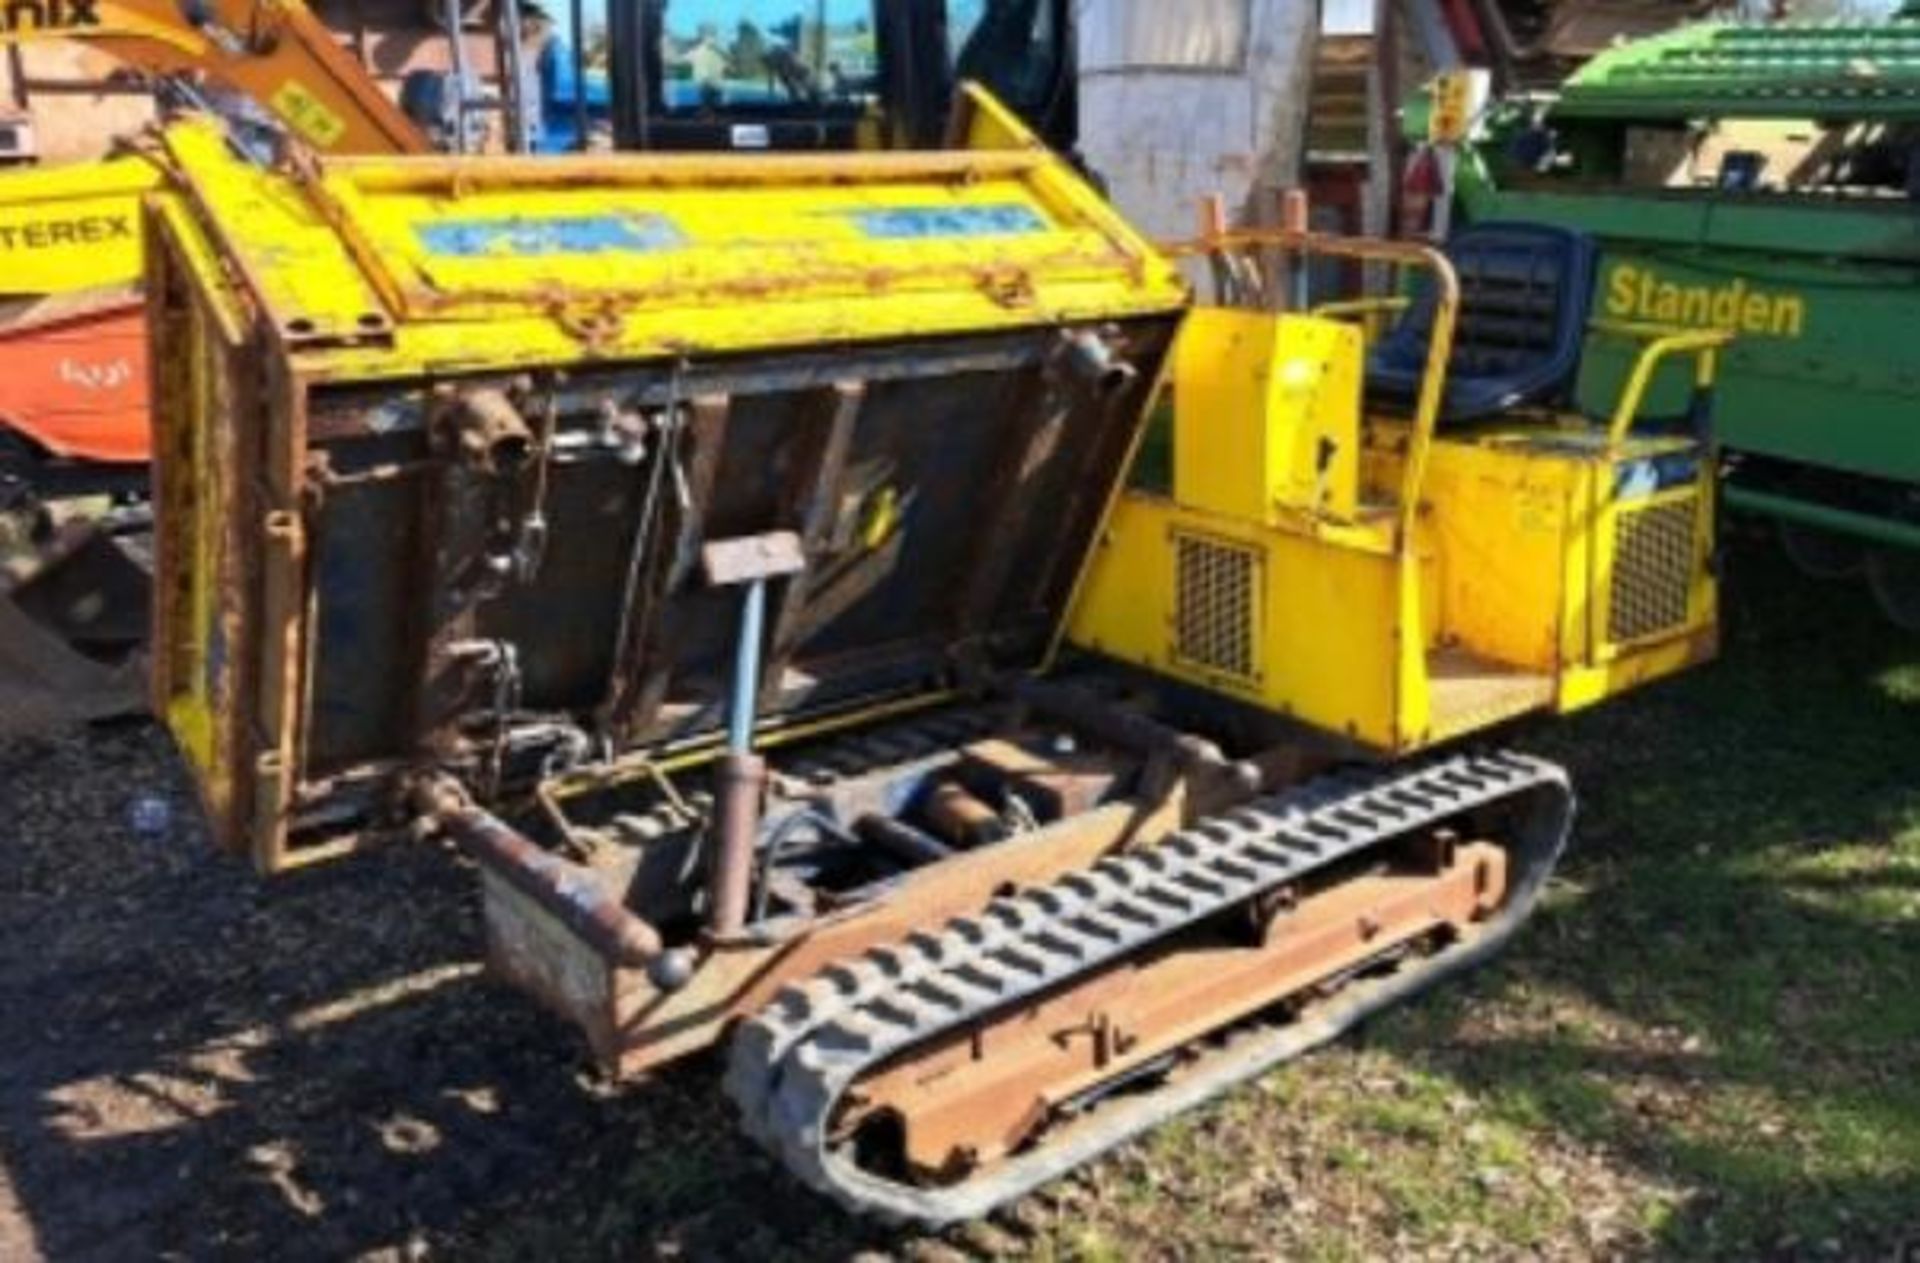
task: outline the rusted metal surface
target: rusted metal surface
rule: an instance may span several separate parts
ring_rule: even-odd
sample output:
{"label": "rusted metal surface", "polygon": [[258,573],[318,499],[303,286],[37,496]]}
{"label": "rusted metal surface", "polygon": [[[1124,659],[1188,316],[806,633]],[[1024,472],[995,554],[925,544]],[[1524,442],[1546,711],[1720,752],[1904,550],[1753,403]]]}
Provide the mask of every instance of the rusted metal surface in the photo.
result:
{"label": "rusted metal surface", "polygon": [[1171,768],[1223,781],[1244,792],[1262,784],[1262,774],[1254,763],[1230,760],[1215,742],[1169,727],[1133,709],[1111,705],[1074,687],[1032,678],[1009,678],[1000,685],[1006,692],[1041,715],[1062,720],[1106,742],[1141,755],[1164,760]]}
{"label": "rusted metal surface", "polygon": [[493,386],[450,393],[436,420],[449,431],[450,444],[460,459],[486,474],[513,473],[525,465],[533,453],[535,438],[531,426],[506,392]]}
{"label": "rusted metal surface", "polygon": [[[808,455],[794,462],[792,515],[800,523],[799,544],[808,565],[815,558],[824,559],[831,541],[829,534],[838,519],[836,500],[868,387],[866,382],[847,379],[819,392],[819,403],[810,426],[815,435]],[[812,585],[803,580],[785,586],[778,596],[771,623],[761,704],[772,700],[797,648]]]}
{"label": "rusted metal surface", "polygon": [[656,459],[673,493],[670,502],[650,499],[649,508],[658,514],[636,524],[633,564],[643,581],[628,588],[619,614],[624,636],[638,635],[637,657],[621,663],[611,684],[612,724],[629,741],[651,726],[665,704],[672,681],[674,648],[686,629],[682,607],[668,598],[688,582],[731,432],[733,395],[716,391],[694,397],[684,414],[670,401]]}
{"label": "rusted metal surface", "polygon": [[541,847],[493,815],[473,805],[460,790],[444,783],[423,789],[420,800],[426,819],[442,829],[487,872],[501,879],[579,937],[583,945],[611,965],[651,970],[666,950],[657,930],[609,896],[598,875]]}
{"label": "rusted metal surface", "polygon": [[753,866],[767,776],[765,760],[748,753],[728,753],[716,763],[716,809],[708,892],[708,927],[718,937],[737,935],[746,924]]}
{"label": "rusted metal surface", "polygon": [[1002,784],[1041,819],[1061,819],[1093,809],[1116,789],[1127,763],[1106,749],[1085,747],[1078,738],[1067,735],[1032,732],[978,742],[964,749],[961,776]]}
{"label": "rusted metal surface", "polygon": [[[1069,587],[1048,556],[1081,552],[1101,502],[1072,492],[1079,483],[1106,485],[1130,444],[1131,420],[1086,389],[1049,393],[1031,386],[1058,346],[1057,332],[866,350],[842,358],[786,353],[758,363],[609,367],[575,375],[477,379],[456,392],[524,425],[464,426],[419,383],[301,390],[298,405],[253,373],[219,374],[237,405],[282,409],[286,424],[234,426],[233,449],[272,442],[277,479],[261,486],[260,511],[293,511],[240,533],[233,615],[283,626],[292,641],[235,629],[239,642],[274,650],[235,685],[269,687],[255,732],[281,732],[280,697],[303,717],[250,790],[270,795],[260,826],[272,835],[301,786],[405,761],[419,750],[476,772],[494,758],[501,714],[567,715],[620,748],[704,738],[722,728],[738,600],[699,577],[699,550],[708,540],[780,530],[798,538],[808,572],[773,585],[761,724],[945,687],[957,656],[986,666],[1040,660]],[[1033,465],[1017,498],[1031,501],[995,528],[1004,550],[982,550],[977,531],[981,490],[1024,445]],[[1168,344],[1166,325],[1137,325],[1124,333],[1135,358],[1156,365]],[[506,436],[510,459],[458,460],[459,434]],[[454,652],[484,641],[513,646],[513,655]],[[1021,435],[1057,429],[1058,439],[1033,449]],[[535,511],[544,523],[542,548],[527,548]],[[952,618],[956,593],[968,594],[967,626]],[[310,412],[314,428],[303,445],[289,439]]]}
{"label": "rusted metal surface", "polygon": [[611,1010],[626,1036],[614,1064],[619,1073],[630,1076],[712,1044],[726,1026],[763,1008],[783,985],[841,960],[978,907],[1004,885],[1039,883],[1089,863],[1112,850],[1162,837],[1181,822],[1172,804],[1152,805],[1118,804],[915,872],[882,899],[814,923],[804,935],[770,944],[731,946],[703,959],[694,979],[681,991],[665,996],[640,971],[621,971],[612,979]]}
{"label": "rusted metal surface", "polygon": [[932,825],[948,842],[963,848],[981,847],[1003,840],[1013,831],[993,807],[956,782],[946,781],[935,786],[928,796],[926,811]]}
{"label": "rusted metal surface", "polygon": [[[848,1209],[938,1227],[985,1215],[1087,1161],[1319,1044],[1493,953],[1524,921],[1566,841],[1573,803],[1560,770],[1522,755],[1494,753],[1439,760],[1395,773],[1350,769],[1339,777],[1239,803],[1149,847],[1107,857],[1044,887],[1006,889],[981,910],[855,958],[785,991],[733,1039],[726,1085],[746,1124],[798,1178]],[[1289,894],[1293,903],[1385,875],[1430,882],[1438,849],[1406,843],[1458,826],[1466,836],[1498,839],[1506,875],[1485,874],[1489,902],[1402,946],[1384,941],[1400,919],[1358,914],[1353,931],[1381,946],[1356,966],[1298,981],[1295,990],[1251,1011],[1197,1001],[1171,1019],[1198,1024],[1159,1056],[1129,1064],[1123,1058],[1025,1128],[1018,1149],[975,1165],[967,1156],[928,1175],[901,1154],[901,1125],[884,1114],[849,1132],[847,1111],[862,1114],[864,1083],[994,1027],[1003,1013],[1033,1008],[1097,982],[1218,948],[1241,951],[1268,941],[1267,921]],[[980,1070],[987,1075],[1020,1047],[1022,1031],[1004,1047],[988,1042]],[[1203,1001],[1212,971],[1203,971],[1191,993]]]}
{"label": "rusted metal surface", "polygon": [[849,1132],[875,1116],[888,1115],[902,1124],[905,1156],[917,1172],[936,1177],[992,1162],[1014,1151],[1039,1123],[1089,1089],[1151,1064],[1220,1025],[1285,1000],[1392,951],[1414,948],[1422,939],[1464,928],[1496,908],[1506,895],[1506,855],[1500,846],[1482,842],[1460,847],[1450,866],[1438,871],[1392,871],[1356,878],[1272,909],[1240,943],[1221,937],[1163,948],[1153,956],[1089,978],[1066,991],[1006,1012],[855,1085],[856,1103],[838,1121]]}
{"label": "rusted metal surface", "polygon": [[[562,915],[498,876],[485,891],[489,962],[496,972],[520,984],[582,1028],[599,1058],[620,1076],[632,1076],[712,1045],[730,1025],[763,1007],[781,986],[841,959],[976,908],[1006,883],[1042,883],[1117,848],[1151,842],[1180,825],[1176,808],[1118,804],[916,872],[883,898],[876,898],[810,924],[804,932],[770,941],[739,939],[700,950],[684,987],[666,988],[644,966],[620,965],[610,950],[593,944]],[[686,964],[670,955],[664,964]]]}

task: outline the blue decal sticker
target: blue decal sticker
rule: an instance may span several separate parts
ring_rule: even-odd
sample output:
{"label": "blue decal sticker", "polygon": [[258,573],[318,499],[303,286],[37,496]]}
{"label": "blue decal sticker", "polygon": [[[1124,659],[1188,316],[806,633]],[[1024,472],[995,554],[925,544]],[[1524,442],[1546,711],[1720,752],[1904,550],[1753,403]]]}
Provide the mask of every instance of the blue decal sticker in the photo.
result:
{"label": "blue decal sticker", "polygon": [[673,221],[655,214],[507,217],[445,221],[415,226],[415,234],[429,254],[460,257],[535,257],[621,253],[650,253],[682,246],[685,238]]}
{"label": "blue decal sticker", "polygon": [[991,205],[950,207],[909,207],[852,212],[851,216],[869,238],[888,240],[924,238],[1005,236],[1030,235],[1046,231],[1049,224],[1027,205],[1010,203]]}

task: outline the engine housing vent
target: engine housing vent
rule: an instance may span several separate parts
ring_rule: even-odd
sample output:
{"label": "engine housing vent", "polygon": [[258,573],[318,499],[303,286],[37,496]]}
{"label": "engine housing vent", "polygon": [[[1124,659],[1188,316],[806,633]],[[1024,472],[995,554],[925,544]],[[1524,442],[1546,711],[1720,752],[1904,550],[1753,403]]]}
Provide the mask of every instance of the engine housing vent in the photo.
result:
{"label": "engine housing vent", "polygon": [[1687,496],[1638,508],[1622,510],[1616,518],[1607,629],[1608,640],[1617,645],[1684,628],[1688,621],[1694,564],[1697,497]]}
{"label": "engine housing vent", "polygon": [[1181,664],[1248,682],[1259,679],[1260,614],[1264,584],[1264,559],[1257,548],[1186,533],[1174,534],[1175,559],[1174,658]]}

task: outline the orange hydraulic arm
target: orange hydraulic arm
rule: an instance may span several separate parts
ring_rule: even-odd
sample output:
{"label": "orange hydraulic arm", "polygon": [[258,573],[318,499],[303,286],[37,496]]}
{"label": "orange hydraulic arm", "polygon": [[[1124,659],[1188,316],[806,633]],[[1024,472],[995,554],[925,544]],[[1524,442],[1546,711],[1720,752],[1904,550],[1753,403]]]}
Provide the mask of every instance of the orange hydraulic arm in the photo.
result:
{"label": "orange hydraulic arm", "polygon": [[282,121],[292,133],[316,150],[360,154],[425,152],[429,147],[425,137],[381,91],[359,63],[338,45],[328,29],[297,0],[7,0],[0,8],[0,44],[71,38],[98,47],[130,65],[158,74],[203,74],[223,86],[252,98]]}
{"label": "orange hydraulic arm", "polygon": [[[146,342],[139,290],[142,254],[137,227],[138,198],[162,178],[159,169],[140,155],[105,162],[11,172],[0,178],[0,433],[16,431],[53,456],[108,463],[140,463],[149,455]],[[373,155],[426,152],[429,142],[300,0],[0,0],[0,45],[63,39],[80,40],[153,75],[198,75],[258,103],[306,145],[317,151]]]}

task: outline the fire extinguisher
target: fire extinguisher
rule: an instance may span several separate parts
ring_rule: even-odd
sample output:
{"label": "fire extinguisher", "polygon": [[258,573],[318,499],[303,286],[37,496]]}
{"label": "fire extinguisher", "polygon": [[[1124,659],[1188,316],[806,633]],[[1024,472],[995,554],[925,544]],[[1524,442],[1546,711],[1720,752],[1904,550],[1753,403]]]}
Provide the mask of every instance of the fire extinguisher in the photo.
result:
{"label": "fire extinguisher", "polygon": [[1404,168],[1399,203],[1398,235],[1404,239],[1432,239],[1435,227],[1435,207],[1443,182],[1439,159],[1432,145],[1421,144],[1409,157]]}

